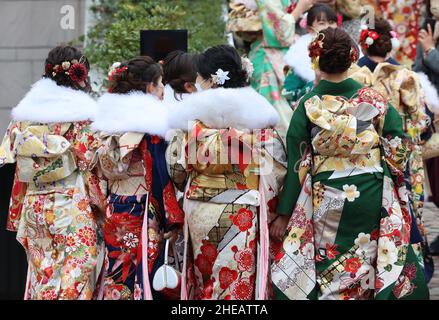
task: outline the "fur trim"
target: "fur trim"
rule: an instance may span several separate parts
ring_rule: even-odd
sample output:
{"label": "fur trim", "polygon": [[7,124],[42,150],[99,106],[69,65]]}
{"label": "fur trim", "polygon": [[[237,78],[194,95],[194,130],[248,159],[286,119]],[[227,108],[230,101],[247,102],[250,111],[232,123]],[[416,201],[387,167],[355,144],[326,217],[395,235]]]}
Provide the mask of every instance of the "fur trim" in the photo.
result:
{"label": "fur trim", "polygon": [[165,104],[155,97],[151,95],[139,92],[134,92],[127,94],[120,94],[106,93],[99,99],[97,104],[98,108],[97,114],[91,126],[93,130],[111,133],[134,132],[147,133],[164,137],[168,128],[167,121],[167,108]]}
{"label": "fur trim", "polygon": [[304,35],[299,38],[293,43],[284,57],[284,62],[293,69],[296,74],[307,81],[315,81],[315,72],[312,68],[312,64],[311,59],[309,56],[308,47],[313,39],[313,35],[308,33]]}
{"label": "fur trim", "polygon": [[[174,90],[169,84],[166,84],[164,90],[164,102],[167,103],[180,102],[188,95],[190,94],[186,93],[182,94],[177,94],[178,100],[176,98],[174,94],[175,91]],[[180,97],[181,95],[181,99]]]}
{"label": "fur trim", "polygon": [[207,126],[214,129],[222,129],[231,127],[237,129],[259,129],[271,127],[277,125],[279,121],[279,115],[275,109],[265,98],[250,87],[231,89],[220,88],[207,90],[189,95],[180,103],[174,103],[170,108],[170,127],[178,129],[187,130],[190,122],[196,120],[203,122]]}
{"label": "fur trim", "polygon": [[17,106],[12,111],[12,119],[19,121],[29,121],[43,123],[66,122],[72,122],[88,120],[92,119],[96,112],[96,102],[85,92],[62,86],[58,86],[52,79],[41,79],[34,84],[30,90]]}
{"label": "fur trim", "polygon": [[422,88],[424,92],[427,104],[431,108],[433,112],[439,112],[439,98],[437,90],[433,84],[429,81],[428,77],[425,73],[419,72],[417,74]]}

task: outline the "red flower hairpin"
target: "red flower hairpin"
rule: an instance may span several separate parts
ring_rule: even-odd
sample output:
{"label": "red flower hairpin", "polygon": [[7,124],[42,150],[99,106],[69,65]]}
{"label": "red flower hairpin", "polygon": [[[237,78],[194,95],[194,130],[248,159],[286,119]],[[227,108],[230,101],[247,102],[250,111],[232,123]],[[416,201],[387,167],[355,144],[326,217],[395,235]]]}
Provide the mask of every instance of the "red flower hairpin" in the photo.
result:
{"label": "red flower hairpin", "polygon": [[326,36],[322,33],[319,33],[316,37],[310,44],[308,48],[309,52],[309,57],[313,58],[314,59],[320,56],[323,48],[323,41],[325,37]]}
{"label": "red flower hairpin", "polygon": [[375,40],[376,40],[379,38],[379,34],[375,31],[370,31],[366,25],[362,25],[361,30],[362,30],[360,34],[359,42],[363,48],[367,48],[373,44]]}
{"label": "red flower hairpin", "polygon": [[87,80],[88,76],[88,70],[82,61],[84,59],[81,57],[80,61],[74,59],[70,61],[65,61],[60,64],[54,66],[49,63],[46,64],[45,71],[47,75],[51,75],[53,78],[60,74],[64,73],[65,75],[69,76],[71,80],[75,83],[81,84]]}

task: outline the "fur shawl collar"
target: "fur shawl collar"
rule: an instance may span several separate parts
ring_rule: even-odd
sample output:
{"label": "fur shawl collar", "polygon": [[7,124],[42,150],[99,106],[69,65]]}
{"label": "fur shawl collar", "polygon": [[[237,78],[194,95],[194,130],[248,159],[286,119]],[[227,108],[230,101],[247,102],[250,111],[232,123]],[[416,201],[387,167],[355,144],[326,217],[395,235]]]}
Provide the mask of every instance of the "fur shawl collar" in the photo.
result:
{"label": "fur shawl collar", "polygon": [[313,35],[308,33],[302,36],[295,41],[291,46],[287,52],[284,57],[284,62],[293,69],[296,74],[305,80],[309,82],[315,80],[315,73],[311,66],[312,64],[311,59],[309,56],[308,47],[313,39]]}
{"label": "fur shawl collar", "polygon": [[190,122],[196,120],[200,121],[207,126],[214,129],[222,129],[231,127],[237,129],[261,129],[276,126],[279,121],[279,115],[272,105],[262,96],[253,89],[249,87],[233,89],[220,88],[207,90],[189,95],[180,103],[175,103],[170,106],[170,127],[177,129],[187,130]]}
{"label": "fur shawl collar", "polygon": [[104,131],[110,133],[135,132],[147,133],[164,137],[168,128],[167,121],[167,109],[166,105],[154,96],[140,92],[134,92],[127,94],[119,94],[105,93],[98,101],[98,109],[97,114],[92,125],[92,129],[98,131]]}
{"label": "fur shawl collar", "polygon": [[34,84],[30,90],[17,106],[12,111],[12,119],[19,121],[29,121],[42,123],[67,122],[72,122],[89,120],[93,118],[96,111],[96,102],[85,92],[66,87],[58,86],[52,79],[41,79]]}

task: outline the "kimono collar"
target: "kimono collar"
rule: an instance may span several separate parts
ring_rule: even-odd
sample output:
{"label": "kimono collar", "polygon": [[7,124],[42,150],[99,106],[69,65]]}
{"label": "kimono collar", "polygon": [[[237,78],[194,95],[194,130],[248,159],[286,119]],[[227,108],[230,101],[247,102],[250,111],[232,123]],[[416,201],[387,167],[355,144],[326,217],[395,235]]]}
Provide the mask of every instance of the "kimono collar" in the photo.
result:
{"label": "kimono collar", "polygon": [[279,121],[279,116],[277,112],[274,108],[265,98],[250,87],[243,87],[245,88],[227,89],[223,88],[211,89],[189,95],[180,103],[171,105],[169,123],[171,128],[186,130],[192,121],[198,120],[208,127],[214,129],[224,129],[229,128],[242,129],[260,129],[272,127],[277,125]]}
{"label": "kimono collar", "polygon": [[164,137],[168,129],[167,118],[168,114],[166,105],[156,97],[145,93],[136,91],[126,94],[105,93],[97,102],[98,109],[97,114],[91,126],[93,130],[100,131],[104,131],[108,133],[119,133],[132,132],[147,133],[153,135],[157,135]]}
{"label": "kimono collar", "polygon": [[325,80],[321,80],[317,86],[315,87],[313,91],[318,94],[324,94],[338,96],[344,96],[349,98],[352,92],[357,91],[363,87],[357,82],[350,78],[348,78],[338,83],[332,82]]}
{"label": "kimono collar", "polygon": [[[378,63],[372,60],[366,55],[367,56],[364,56],[359,60],[357,64],[361,67],[365,66],[370,69],[373,73],[378,64]],[[393,65],[399,65],[399,63],[392,58],[390,58],[385,61],[385,62]]]}
{"label": "kimono collar", "polygon": [[29,121],[43,123],[63,123],[89,120],[93,118],[96,112],[96,102],[85,92],[62,86],[58,86],[52,79],[41,79],[34,84],[30,90],[17,106],[12,111],[12,118],[17,121]]}

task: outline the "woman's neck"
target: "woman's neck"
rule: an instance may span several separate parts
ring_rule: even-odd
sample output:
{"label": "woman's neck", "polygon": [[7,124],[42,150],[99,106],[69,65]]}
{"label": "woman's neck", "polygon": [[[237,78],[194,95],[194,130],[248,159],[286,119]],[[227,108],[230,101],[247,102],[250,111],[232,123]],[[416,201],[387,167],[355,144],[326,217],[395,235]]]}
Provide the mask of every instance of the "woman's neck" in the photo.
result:
{"label": "woman's neck", "polygon": [[378,64],[378,63],[382,63],[386,61],[386,58],[384,57],[374,56],[368,55],[368,58],[374,62]]}
{"label": "woman's neck", "polygon": [[321,79],[331,82],[336,83],[342,82],[348,78],[348,72],[346,71],[342,73],[332,74],[330,74],[322,72],[321,75]]}

